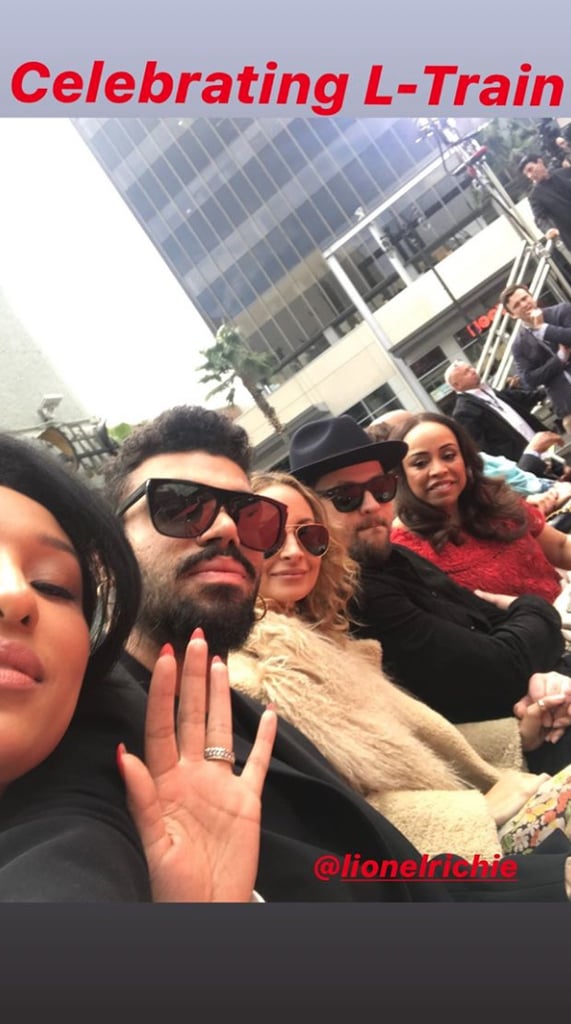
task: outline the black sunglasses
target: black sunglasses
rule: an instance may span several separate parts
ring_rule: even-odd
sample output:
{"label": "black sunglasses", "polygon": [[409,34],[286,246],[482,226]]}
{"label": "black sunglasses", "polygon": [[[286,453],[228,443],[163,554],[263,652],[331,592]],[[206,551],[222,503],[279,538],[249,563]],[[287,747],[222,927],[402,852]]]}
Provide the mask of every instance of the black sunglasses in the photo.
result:
{"label": "black sunglasses", "polygon": [[[313,523],[303,524],[286,529],[286,534],[289,530],[294,533],[299,544],[311,555],[317,557],[322,557],[328,549],[330,536],[327,527],[321,524]],[[285,536],[282,545],[285,541]]]}
{"label": "black sunglasses", "polygon": [[347,513],[357,510],[361,506],[365,492],[369,492],[377,503],[381,504],[389,502],[395,497],[397,486],[397,477],[393,474],[379,475],[364,483],[351,483],[341,484],[326,491],[317,492],[320,497],[331,500],[336,510],[342,513]]}
{"label": "black sunglasses", "polygon": [[210,528],[223,507],[236,524],[239,539],[244,546],[256,551],[261,551],[268,557],[276,552],[283,544],[288,507],[276,500],[251,493],[231,491],[185,480],[157,479],[147,479],[119,506],[118,515],[122,515],[142,497],[146,496],[151,521],[157,532],[172,538],[197,538]]}

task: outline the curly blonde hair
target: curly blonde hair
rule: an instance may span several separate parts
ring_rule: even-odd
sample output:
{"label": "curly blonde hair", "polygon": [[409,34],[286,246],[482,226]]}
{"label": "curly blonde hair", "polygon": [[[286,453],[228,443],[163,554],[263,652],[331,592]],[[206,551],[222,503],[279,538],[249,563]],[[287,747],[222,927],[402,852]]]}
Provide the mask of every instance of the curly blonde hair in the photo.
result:
{"label": "curly blonde hair", "polygon": [[324,504],[315,493],[292,476],[282,472],[255,473],[251,480],[254,493],[262,493],[267,487],[284,486],[295,490],[307,503],[311,509],[315,522],[326,526],[330,534],[330,543],[327,551],[321,560],[321,569],[315,586],[309,594],[295,605],[302,618],[328,636],[348,633],[350,622],[347,613],[347,605],[356,592],[358,581],[358,565],[350,556],[337,530],[330,521]]}

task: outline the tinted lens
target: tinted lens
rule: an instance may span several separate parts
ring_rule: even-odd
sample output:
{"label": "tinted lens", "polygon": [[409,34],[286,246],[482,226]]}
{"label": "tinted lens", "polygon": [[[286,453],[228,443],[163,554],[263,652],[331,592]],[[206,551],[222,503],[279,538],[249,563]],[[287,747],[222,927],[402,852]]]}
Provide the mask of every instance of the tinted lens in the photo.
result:
{"label": "tinted lens", "polygon": [[152,484],[149,490],[149,507],[152,520],[157,531],[165,535],[178,538],[194,538],[200,536],[213,523],[218,507],[217,498],[209,489],[192,483],[167,481]]}
{"label": "tinted lens", "polygon": [[299,526],[296,530],[296,535],[299,542],[301,543],[308,553],[314,556],[321,557],[326,553],[329,541],[329,533],[326,527],[320,524],[306,524]]}
{"label": "tinted lens", "polygon": [[240,541],[248,548],[270,554],[280,546],[282,540],[285,515],[285,508],[269,499],[254,495],[245,495],[233,500],[229,505],[228,511],[236,523]]}
{"label": "tinted lens", "polygon": [[390,475],[385,476],[380,476],[371,480],[365,487],[372,495],[375,500],[379,503],[385,503],[392,500],[395,497],[397,485],[397,480],[396,476]]}
{"label": "tinted lens", "polygon": [[357,510],[361,506],[365,492],[368,491],[378,503],[382,504],[390,501],[395,497],[397,485],[397,478],[393,475],[380,475],[363,484],[352,484],[340,485],[331,496],[332,503],[338,512],[347,513]]}
{"label": "tinted lens", "polygon": [[359,508],[362,502],[364,492],[364,488],[358,484],[348,484],[338,488],[331,498],[333,504],[336,510],[343,513],[351,512]]}

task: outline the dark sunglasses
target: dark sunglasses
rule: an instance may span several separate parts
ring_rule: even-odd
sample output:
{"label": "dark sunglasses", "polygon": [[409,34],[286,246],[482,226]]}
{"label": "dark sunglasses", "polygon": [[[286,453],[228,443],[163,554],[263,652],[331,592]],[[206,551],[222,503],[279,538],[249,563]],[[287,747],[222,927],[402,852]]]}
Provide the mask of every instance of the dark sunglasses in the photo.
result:
{"label": "dark sunglasses", "polygon": [[252,550],[261,551],[268,557],[276,552],[283,544],[287,514],[287,507],[276,500],[251,493],[231,491],[184,480],[158,479],[147,479],[119,506],[118,515],[122,515],[142,497],[146,496],[151,521],[157,532],[172,538],[197,538],[212,526],[222,506],[235,523],[241,543]]}
{"label": "dark sunglasses", "polygon": [[389,502],[395,497],[397,486],[397,477],[391,473],[387,475],[379,475],[364,483],[351,483],[341,484],[329,490],[317,492],[320,497],[331,500],[336,510],[342,513],[348,513],[359,509],[362,503],[365,492],[369,492],[377,503],[381,504]]}
{"label": "dark sunglasses", "polygon": [[[324,525],[311,523],[312,524],[303,524],[290,528],[295,535],[298,542],[310,555],[317,557],[322,557],[327,551],[329,544],[329,531]],[[282,545],[285,541],[285,536]]]}

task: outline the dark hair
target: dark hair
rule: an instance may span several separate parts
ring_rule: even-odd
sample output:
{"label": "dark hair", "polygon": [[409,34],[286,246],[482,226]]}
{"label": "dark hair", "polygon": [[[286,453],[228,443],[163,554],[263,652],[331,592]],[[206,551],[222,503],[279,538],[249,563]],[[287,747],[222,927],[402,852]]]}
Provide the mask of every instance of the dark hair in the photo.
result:
{"label": "dark hair", "polygon": [[116,518],[101,497],[55,459],[41,442],[30,442],[0,433],[0,485],[18,492],[41,505],[50,512],[70,539],[78,557],[82,575],[83,593],[83,612],[91,633],[91,652],[84,681],[90,683],[102,677],[117,659],[134,624],[140,600],[140,578],[137,562]]}
{"label": "dark hair", "polygon": [[527,164],[531,163],[535,163],[539,160],[544,160],[541,154],[535,152],[531,152],[533,153],[524,154],[520,159],[518,163],[518,169],[522,174]]}
{"label": "dark hair", "polygon": [[[461,519],[461,529],[470,535],[481,538],[508,541],[514,540],[524,535],[528,528],[528,520],[525,507],[519,496],[500,479],[489,478],[484,475],[482,460],[472,439],[466,430],[452,418],[437,413],[423,413],[412,416],[394,436],[402,441],[414,427],[422,423],[433,423],[445,426],[454,434],[466,469],[467,481],[458,503]],[[435,551],[440,552],[449,540],[459,545],[462,541],[459,528],[451,522],[445,510],[434,507],[413,495],[406,478],[405,468],[402,464],[398,469],[397,512],[404,525],[420,536],[429,540]]]}
{"label": "dark hair", "polygon": [[250,469],[251,449],[246,432],[224,415],[197,406],[178,406],[164,412],[154,419],[137,427],[123,442],[118,451],[108,462],[105,474],[107,495],[115,510],[124,496],[125,482],[131,473],[146,460],[156,455],[194,451],[202,451],[212,455],[223,456],[236,463],[247,475]]}
{"label": "dark hair", "polygon": [[500,303],[507,309],[507,304],[515,292],[522,289],[531,295],[530,287],[522,283],[516,283],[508,286],[502,292],[499,299]]}

